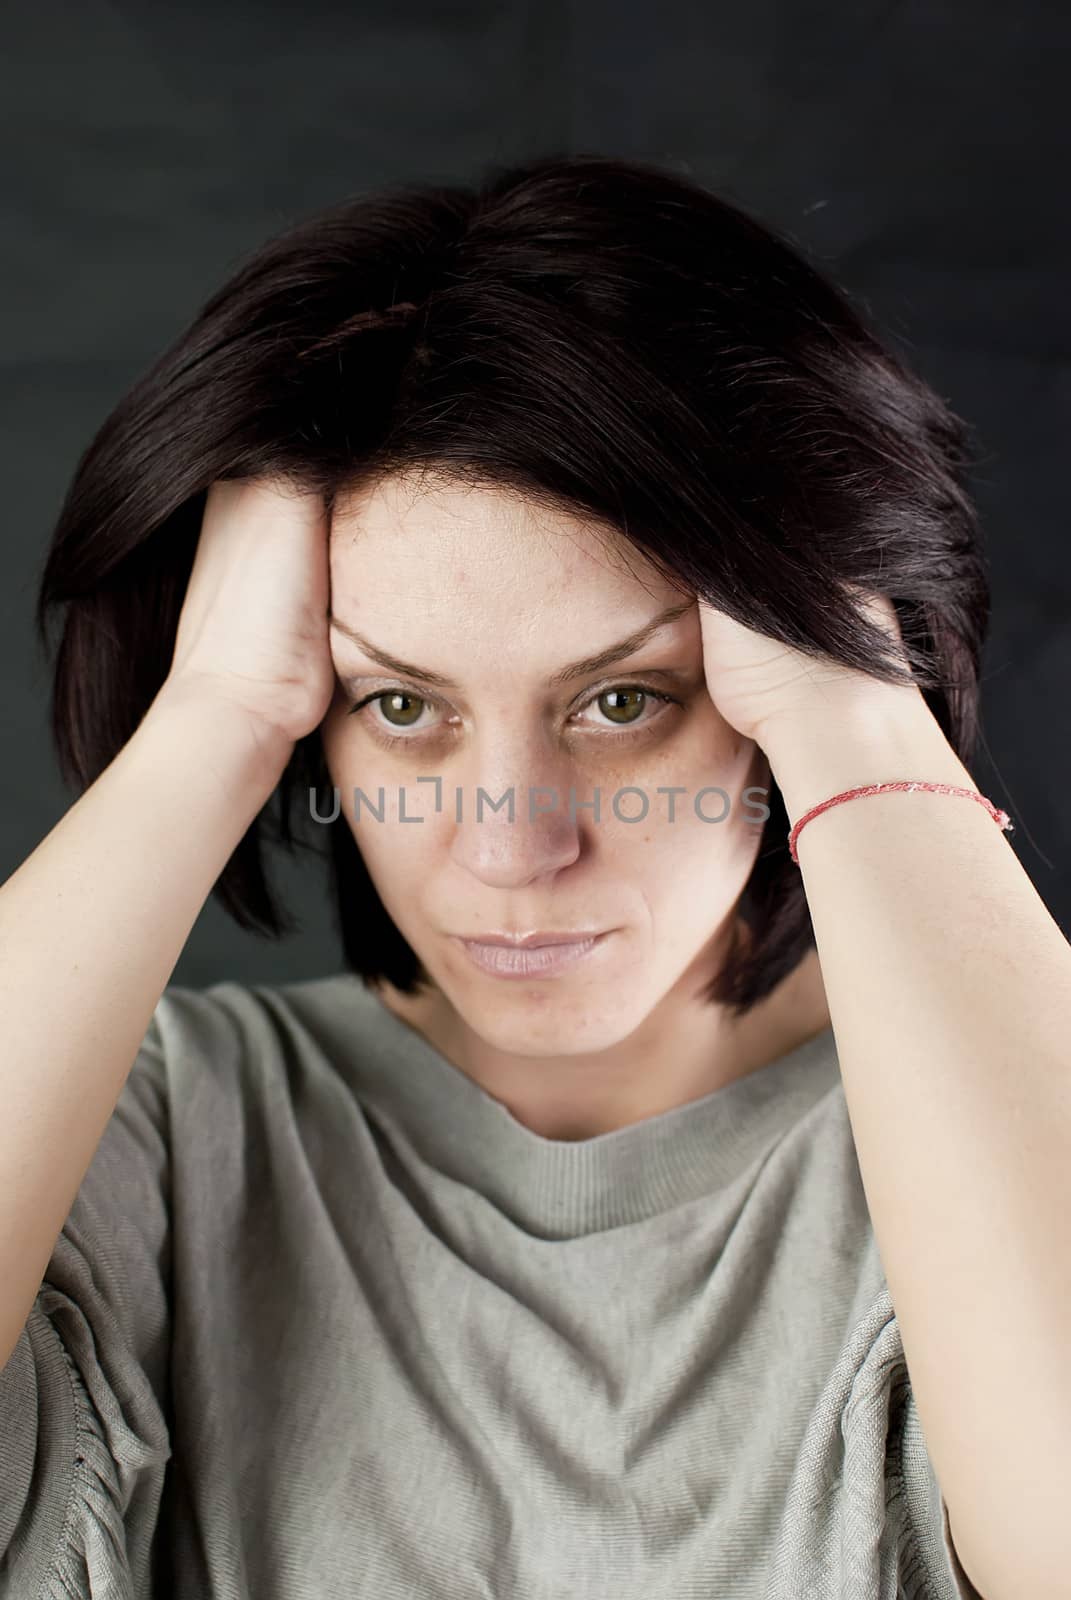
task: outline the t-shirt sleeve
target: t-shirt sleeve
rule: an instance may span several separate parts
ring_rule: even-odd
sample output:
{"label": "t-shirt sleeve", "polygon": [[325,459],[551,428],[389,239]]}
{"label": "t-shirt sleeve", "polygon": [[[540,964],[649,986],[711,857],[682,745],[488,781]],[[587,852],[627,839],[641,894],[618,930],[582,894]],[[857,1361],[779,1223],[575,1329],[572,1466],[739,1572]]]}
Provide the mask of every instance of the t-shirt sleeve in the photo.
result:
{"label": "t-shirt sleeve", "polygon": [[812,1415],[796,1461],[772,1566],[770,1596],[831,1597],[897,1596],[897,1600],[989,1600],[974,1587],[956,1549],[942,1490],[925,1440],[898,1323],[885,1283],[850,1333]]}
{"label": "t-shirt sleeve", "polygon": [[127,1600],[150,1591],[151,1553],[170,1448],[168,1385],[170,1326],[169,1115],[158,1007],[61,1232],[18,1343],[0,1375],[0,1598]]}
{"label": "t-shirt sleeve", "polygon": [[924,1434],[897,1319],[886,1287],[871,1314],[880,1328],[857,1381],[854,1397],[844,1416],[846,1448],[860,1457],[882,1433],[885,1451],[886,1497],[884,1534],[898,1545],[897,1569],[900,1591],[907,1600],[928,1600],[932,1596],[958,1600],[985,1600],[966,1573],[953,1540],[948,1510]]}
{"label": "t-shirt sleeve", "polygon": [[976,1588],[962,1565],[951,1529],[949,1511],[922,1433],[921,1421],[910,1381],[905,1384],[902,1403],[903,1411],[898,1437],[899,1467],[907,1517],[914,1533],[925,1570],[948,1574],[955,1584],[957,1600],[987,1600]]}

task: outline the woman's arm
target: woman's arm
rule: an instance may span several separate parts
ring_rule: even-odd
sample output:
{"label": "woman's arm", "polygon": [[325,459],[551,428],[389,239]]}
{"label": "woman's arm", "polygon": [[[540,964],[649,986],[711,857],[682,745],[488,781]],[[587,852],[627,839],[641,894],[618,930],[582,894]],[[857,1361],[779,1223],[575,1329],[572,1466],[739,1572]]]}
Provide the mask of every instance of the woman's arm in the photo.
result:
{"label": "woman's arm", "polygon": [[5,1366],[24,1326],[52,1252],[188,934],[218,875],[279,780],[297,740],[320,725],[335,682],[328,637],[329,577],[326,516],[322,497],[272,479],[232,479],[211,484],[178,625],[169,675],[137,731],[107,768],[0,890],[0,1015],[5,1045],[0,1075],[0,1363]]}
{"label": "woman's arm", "polygon": [[0,889],[0,1007],[4,1044],[0,1075],[0,1365],[6,1365],[28,1316],[60,1231],[118,1100],[154,1011],[204,901],[246,829],[271,794],[293,745],[251,735],[248,720],[222,702],[178,694],[159,698],[127,745]]}
{"label": "woman's arm", "polygon": [[[800,831],[797,850],[813,924],[861,1174],[922,1420],[963,1564],[985,1600],[1049,1600],[1068,1593],[1071,1486],[1071,949],[991,815],[971,800],[918,790],[855,798],[815,817]],[[860,715],[798,711],[761,740],[793,824],[814,804],[852,786],[916,777],[977,789],[921,697],[893,689],[883,703],[879,689]]]}

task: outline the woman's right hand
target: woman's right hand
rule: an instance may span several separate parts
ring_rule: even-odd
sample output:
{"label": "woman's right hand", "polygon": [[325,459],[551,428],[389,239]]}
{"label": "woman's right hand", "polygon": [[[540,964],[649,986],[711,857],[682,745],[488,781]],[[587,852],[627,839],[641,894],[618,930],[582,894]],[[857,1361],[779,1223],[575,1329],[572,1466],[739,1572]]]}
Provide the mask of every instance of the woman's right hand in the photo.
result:
{"label": "woman's right hand", "polygon": [[273,478],[214,481],[208,492],[197,549],[178,625],[171,669],[157,699],[162,703],[201,697],[224,702],[246,720],[256,743],[284,749],[286,760],[295,741],[319,726],[331,702],[335,674],[329,646],[328,620],[329,590],[328,521],[322,497]]}

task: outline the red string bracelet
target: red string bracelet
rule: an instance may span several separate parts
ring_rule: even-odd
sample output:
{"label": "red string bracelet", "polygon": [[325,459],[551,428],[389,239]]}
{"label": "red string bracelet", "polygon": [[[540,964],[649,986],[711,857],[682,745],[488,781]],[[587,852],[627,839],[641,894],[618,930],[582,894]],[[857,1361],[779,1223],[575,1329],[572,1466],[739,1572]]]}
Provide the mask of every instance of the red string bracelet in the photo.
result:
{"label": "red string bracelet", "polygon": [[975,790],[950,785],[919,780],[901,780],[858,787],[840,793],[822,802],[807,812],[796,823],[789,834],[788,841],[792,860],[798,865],[796,843],[800,831],[808,821],[840,802],[881,792],[894,791],[912,792],[921,790],[965,797],[972,799],[984,806],[1003,831],[1012,831],[1013,825],[1008,813],[993,806],[991,802]]}

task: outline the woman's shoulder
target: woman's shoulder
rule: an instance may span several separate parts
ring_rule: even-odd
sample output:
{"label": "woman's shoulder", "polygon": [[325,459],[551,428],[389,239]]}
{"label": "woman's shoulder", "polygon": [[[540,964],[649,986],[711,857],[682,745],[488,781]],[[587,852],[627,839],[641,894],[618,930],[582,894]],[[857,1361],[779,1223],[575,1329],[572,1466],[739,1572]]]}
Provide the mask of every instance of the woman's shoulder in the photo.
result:
{"label": "woman's shoulder", "polygon": [[364,981],[352,972],[339,972],[279,983],[251,982],[225,978],[200,987],[183,983],[170,983],[159,997],[141,1050],[147,1062],[162,1064],[172,1092],[208,1080],[232,1089],[238,1079],[248,1089],[262,1088],[279,1073],[337,1071],[365,1059],[399,1027]]}
{"label": "woman's shoulder", "polygon": [[215,1042],[256,1038],[267,1030],[294,1029],[317,1022],[371,1015],[377,1003],[362,979],[351,973],[337,972],[303,979],[272,983],[223,978],[204,985],[169,983],[156,1003],[150,1033],[165,1047],[210,1034]]}

